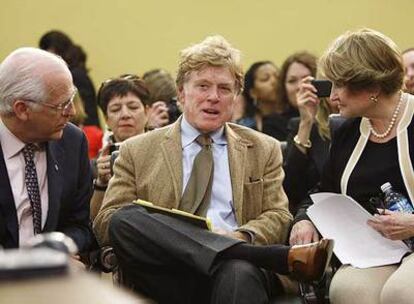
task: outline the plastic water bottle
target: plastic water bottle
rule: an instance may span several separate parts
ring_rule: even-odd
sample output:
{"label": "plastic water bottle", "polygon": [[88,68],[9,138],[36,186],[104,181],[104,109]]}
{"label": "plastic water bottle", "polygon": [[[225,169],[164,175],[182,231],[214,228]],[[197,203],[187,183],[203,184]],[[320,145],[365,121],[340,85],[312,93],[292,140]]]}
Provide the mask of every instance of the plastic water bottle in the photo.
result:
{"label": "plastic water bottle", "polygon": [[392,185],[389,182],[382,184],[381,189],[385,195],[384,201],[385,203],[386,208],[392,211],[411,213],[414,211],[414,209],[412,205],[405,196],[400,193],[393,191]]}
{"label": "plastic water bottle", "polygon": [[[405,196],[400,193],[394,191],[391,184],[389,182],[382,184],[381,189],[385,196],[384,201],[386,208],[391,211],[409,213],[413,213],[414,209],[411,203]],[[414,249],[414,237],[403,241],[412,249]]]}

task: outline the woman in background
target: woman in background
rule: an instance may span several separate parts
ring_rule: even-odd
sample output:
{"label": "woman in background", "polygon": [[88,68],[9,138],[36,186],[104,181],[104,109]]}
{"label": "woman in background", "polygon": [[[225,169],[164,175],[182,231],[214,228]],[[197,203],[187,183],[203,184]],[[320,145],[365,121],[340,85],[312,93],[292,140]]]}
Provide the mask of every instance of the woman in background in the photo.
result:
{"label": "woman in background", "polygon": [[299,89],[299,85],[302,79],[309,76],[315,77],[316,73],[317,58],[313,55],[307,52],[299,52],[291,55],[286,59],[282,65],[279,76],[279,80],[276,89],[276,111],[267,117],[263,122],[263,133],[268,134],[282,141],[287,140],[288,131],[287,127],[290,119],[299,115],[296,95]]}
{"label": "woman in background", "polygon": [[100,208],[109,181],[112,176],[113,155],[111,153],[119,148],[119,144],[130,137],[144,133],[147,120],[147,110],[149,99],[149,92],[144,82],[137,75],[126,74],[114,79],[110,79],[104,82],[99,90],[98,95],[99,104],[103,110],[108,128],[112,131],[109,143],[105,145],[96,161],[96,170],[97,174],[94,183],[94,192],[91,201],[91,219],[93,220]]}
{"label": "woman in background", "polygon": [[60,31],[53,30],[46,33],[42,36],[39,42],[39,47],[44,50],[51,52],[58,55],[64,59],[68,65],[72,75],[74,84],[77,87],[87,115],[84,125],[93,125],[100,127],[97,111],[97,106],[95,88],[91,79],[88,74],[88,71],[86,67],[87,56],[81,46],[74,44],[67,34]]}
{"label": "woman in background", "polygon": [[291,119],[288,124],[288,130],[287,145],[285,153],[284,165],[285,177],[283,186],[289,199],[289,204],[290,212],[295,215],[301,201],[307,197],[309,191],[315,188],[320,180],[324,165],[328,157],[331,137],[335,129],[343,122],[343,118],[339,116],[334,116],[330,117],[331,113],[338,113],[337,107],[333,106],[326,98],[318,98],[315,87],[311,83],[313,77],[308,76],[300,82],[296,98],[299,116]]}
{"label": "woman in background", "polygon": [[71,122],[78,126],[84,132],[86,137],[88,141],[88,151],[89,159],[91,160],[97,157],[99,152],[102,147],[102,141],[103,133],[101,129],[94,125],[84,125],[87,116],[83,106],[83,103],[78,92],[74,98],[73,102],[76,113],[71,120]]}
{"label": "woman in background", "polygon": [[263,130],[263,121],[269,115],[277,112],[276,92],[276,88],[279,73],[277,67],[270,61],[260,61],[251,65],[245,75],[245,80],[243,94],[238,101],[239,113],[238,115],[243,117],[236,120],[236,123],[261,131]]}

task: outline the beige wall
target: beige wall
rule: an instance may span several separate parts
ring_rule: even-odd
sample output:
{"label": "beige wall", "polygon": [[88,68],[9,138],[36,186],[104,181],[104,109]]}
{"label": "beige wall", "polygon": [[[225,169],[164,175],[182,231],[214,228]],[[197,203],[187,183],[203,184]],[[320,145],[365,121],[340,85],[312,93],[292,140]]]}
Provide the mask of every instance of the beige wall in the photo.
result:
{"label": "beige wall", "polygon": [[294,1],[290,0],[166,0],[162,1],[140,0],[72,0],[68,1],[56,0],[0,0],[0,61],[11,51],[20,46],[37,46],[38,39],[45,32],[51,29],[60,29],[69,34],[73,40],[83,46],[88,54],[88,65],[96,86],[106,78],[127,72],[134,72],[140,74],[152,68],[163,67],[175,73],[178,51],[190,44],[201,40],[208,35],[218,33],[223,35],[234,45],[243,51],[245,69],[254,61],[269,59],[280,65],[284,58],[294,51],[307,49],[319,56],[331,40],[346,30],[365,26],[377,29],[388,35],[403,49],[414,44],[414,36],[411,32],[413,20],[410,13],[414,11],[414,0],[408,0],[298,0]]}

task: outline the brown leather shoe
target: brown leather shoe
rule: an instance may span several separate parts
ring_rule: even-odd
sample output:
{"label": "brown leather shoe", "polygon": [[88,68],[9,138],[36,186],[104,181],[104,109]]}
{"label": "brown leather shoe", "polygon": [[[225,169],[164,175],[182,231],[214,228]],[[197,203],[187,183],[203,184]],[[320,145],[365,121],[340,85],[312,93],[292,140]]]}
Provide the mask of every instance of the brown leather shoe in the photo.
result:
{"label": "brown leather shoe", "polygon": [[318,242],[302,245],[296,245],[291,247],[288,254],[288,265],[290,273],[296,280],[305,282],[319,280],[324,274],[332,256],[334,241],[330,239],[323,239]]}

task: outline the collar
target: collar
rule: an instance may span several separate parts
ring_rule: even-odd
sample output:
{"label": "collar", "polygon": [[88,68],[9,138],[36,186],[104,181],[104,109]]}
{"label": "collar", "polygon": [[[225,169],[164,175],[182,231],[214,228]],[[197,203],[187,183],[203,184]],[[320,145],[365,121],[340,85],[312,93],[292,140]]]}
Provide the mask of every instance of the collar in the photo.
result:
{"label": "collar", "polygon": [[[189,123],[186,119],[184,115],[182,117],[181,123],[181,127],[182,147],[184,148],[186,147],[195,141],[195,140],[201,133]],[[216,131],[209,134],[212,139],[214,144],[223,145],[227,145],[227,140],[224,134],[224,126],[221,127],[221,128]]]}
{"label": "collar", "polygon": [[12,133],[2,121],[0,118],[0,143],[4,153],[4,157],[6,161],[7,160],[13,157],[19,153],[24,147],[25,143],[23,142]]}

